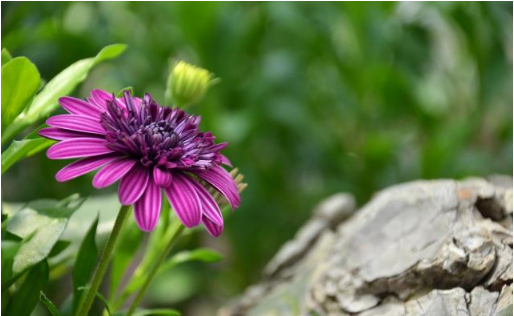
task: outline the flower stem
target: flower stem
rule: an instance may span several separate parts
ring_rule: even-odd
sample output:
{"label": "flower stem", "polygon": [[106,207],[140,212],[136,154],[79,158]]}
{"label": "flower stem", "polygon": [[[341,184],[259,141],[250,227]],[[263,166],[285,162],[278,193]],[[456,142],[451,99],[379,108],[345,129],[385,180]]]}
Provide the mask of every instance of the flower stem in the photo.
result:
{"label": "flower stem", "polygon": [[108,267],[115,244],[120,234],[122,227],[124,224],[129,213],[130,206],[126,206],[122,205],[115,221],[113,228],[106,245],[101,255],[100,260],[94,274],[89,288],[76,315],[79,316],[86,316],[91,308],[98,290]]}
{"label": "flower stem", "polygon": [[143,297],[151,282],[156,275],[161,265],[167,257],[169,253],[173,247],[176,241],[183,231],[184,227],[178,219],[175,219],[172,224],[170,231],[169,239],[166,246],[159,256],[154,262],[143,284],[139,290],[134,300],[131,304],[127,313],[126,316],[131,316],[141,301]]}

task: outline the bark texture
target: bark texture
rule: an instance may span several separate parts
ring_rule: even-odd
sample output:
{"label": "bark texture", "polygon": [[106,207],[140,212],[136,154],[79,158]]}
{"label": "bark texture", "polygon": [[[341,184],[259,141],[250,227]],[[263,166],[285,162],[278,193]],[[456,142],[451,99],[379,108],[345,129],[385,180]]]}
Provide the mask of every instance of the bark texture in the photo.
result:
{"label": "bark texture", "polygon": [[411,316],[418,315],[445,316],[512,315],[512,212],[512,177],[494,176],[487,179],[472,178],[461,181],[448,180],[418,181],[394,186],[377,193],[369,203],[356,212],[354,198],[348,194],[338,194],[322,202],[315,211],[313,216],[298,232],[294,239],[286,243],[266,267],[262,282],[249,288],[244,294],[219,312],[220,316],[237,315],[268,316],[307,315]]}

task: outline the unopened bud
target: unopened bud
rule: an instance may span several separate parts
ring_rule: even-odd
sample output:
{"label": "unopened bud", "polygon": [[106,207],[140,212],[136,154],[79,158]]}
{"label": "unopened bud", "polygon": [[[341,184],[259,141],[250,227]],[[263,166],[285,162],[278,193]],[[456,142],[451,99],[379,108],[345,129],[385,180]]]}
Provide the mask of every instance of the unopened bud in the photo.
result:
{"label": "unopened bud", "polygon": [[175,101],[175,104],[181,107],[185,107],[199,102],[205,95],[208,89],[213,82],[213,74],[202,68],[180,61],[173,67],[168,80],[168,85],[166,99]]}

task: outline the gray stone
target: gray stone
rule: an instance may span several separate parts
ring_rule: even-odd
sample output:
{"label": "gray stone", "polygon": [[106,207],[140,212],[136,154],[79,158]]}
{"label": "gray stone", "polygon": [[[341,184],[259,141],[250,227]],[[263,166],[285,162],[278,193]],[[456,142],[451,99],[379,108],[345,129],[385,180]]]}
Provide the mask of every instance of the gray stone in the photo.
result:
{"label": "gray stone", "polygon": [[460,181],[447,180],[419,181],[394,186],[377,193],[372,200],[348,219],[354,208],[354,199],[346,194],[336,195],[321,203],[316,209],[313,216],[290,242],[286,243],[266,268],[264,280],[220,311],[219,315],[335,315],[389,316],[448,315],[512,315],[512,177],[496,176],[488,179],[471,178]]}

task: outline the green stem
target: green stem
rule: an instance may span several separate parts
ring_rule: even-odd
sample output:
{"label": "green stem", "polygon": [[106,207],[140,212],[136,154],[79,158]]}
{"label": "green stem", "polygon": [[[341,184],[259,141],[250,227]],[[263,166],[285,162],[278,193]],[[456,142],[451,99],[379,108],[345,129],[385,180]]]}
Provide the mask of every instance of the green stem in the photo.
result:
{"label": "green stem", "polygon": [[130,206],[124,206],[122,205],[118,214],[113,228],[106,245],[103,251],[99,262],[92,279],[91,284],[81,305],[76,316],[86,316],[91,308],[98,290],[108,267],[115,244],[120,234],[123,225],[128,217]]}
{"label": "green stem", "polygon": [[141,301],[143,297],[151,282],[157,273],[161,265],[167,257],[174,245],[176,241],[181,234],[184,229],[184,227],[178,219],[175,219],[170,229],[171,233],[167,244],[164,250],[160,254],[158,258],[154,262],[151,268],[146,277],[145,281],[139,290],[134,300],[131,304],[127,313],[126,316],[131,316]]}

